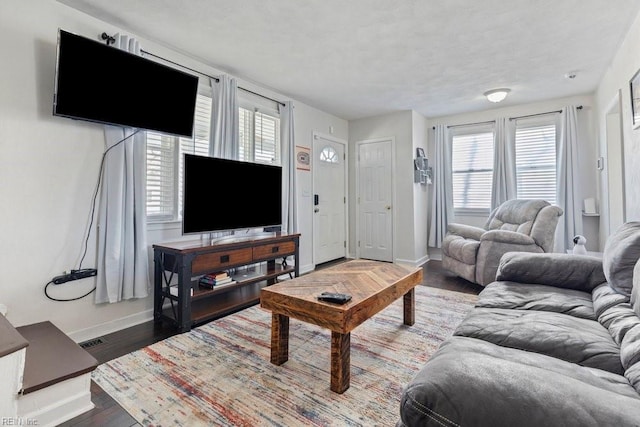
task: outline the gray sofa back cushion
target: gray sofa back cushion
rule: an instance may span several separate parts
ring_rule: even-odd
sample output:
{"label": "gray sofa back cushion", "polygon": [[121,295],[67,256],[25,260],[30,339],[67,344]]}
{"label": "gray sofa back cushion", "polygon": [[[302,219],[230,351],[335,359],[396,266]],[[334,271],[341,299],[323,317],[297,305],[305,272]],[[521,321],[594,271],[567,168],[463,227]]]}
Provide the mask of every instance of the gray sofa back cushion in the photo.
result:
{"label": "gray sofa back cushion", "polygon": [[[633,271],[636,263],[640,257],[640,222],[626,222],[608,238],[605,246],[603,258],[603,267],[605,275],[610,286],[616,291],[630,297],[633,286]],[[636,314],[640,314],[636,309]]]}
{"label": "gray sofa back cushion", "polygon": [[530,235],[532,226],[540,210],[550,204],[543,200],[521,200],[513,199],[502,204],[492,212],[485,226],[485,230],[493,230],[497,229],[515,231],[528,235]]}

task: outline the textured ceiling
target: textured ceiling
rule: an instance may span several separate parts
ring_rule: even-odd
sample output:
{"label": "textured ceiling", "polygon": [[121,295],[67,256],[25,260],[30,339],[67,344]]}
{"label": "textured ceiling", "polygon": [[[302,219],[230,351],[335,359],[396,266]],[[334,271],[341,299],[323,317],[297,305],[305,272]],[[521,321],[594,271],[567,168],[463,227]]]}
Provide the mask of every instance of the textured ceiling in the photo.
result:
{"label": "textured ceiling", "polygon": [[[58,0],[65,4],[145,38],[158,42],[235,76],[261,84],[278,92],[345,119],[353,119],[402,110],[412,109],[428,117],[434,117],[492,108],[481,93],[497,87],[511,87],[511,95],[499,106],[512,105],[593,92],[640,9],[640,0],[297,0]],[[577,77],[571,80],[564,77],[569,71],[577,71]]]}

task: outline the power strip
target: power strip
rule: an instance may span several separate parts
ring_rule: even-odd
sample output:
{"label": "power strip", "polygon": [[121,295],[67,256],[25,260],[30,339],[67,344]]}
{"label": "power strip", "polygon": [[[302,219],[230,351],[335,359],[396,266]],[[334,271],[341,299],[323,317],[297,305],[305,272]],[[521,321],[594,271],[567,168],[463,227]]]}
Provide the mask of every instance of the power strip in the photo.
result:
{"label": "power strip", "polygon": [[57,276],[52,279],[52,283],[57,285],[67,282],[95,276],[97,275],[97,270],[92,268],[86,268],[88,269],[73,270],[72,269],[70,273]]}

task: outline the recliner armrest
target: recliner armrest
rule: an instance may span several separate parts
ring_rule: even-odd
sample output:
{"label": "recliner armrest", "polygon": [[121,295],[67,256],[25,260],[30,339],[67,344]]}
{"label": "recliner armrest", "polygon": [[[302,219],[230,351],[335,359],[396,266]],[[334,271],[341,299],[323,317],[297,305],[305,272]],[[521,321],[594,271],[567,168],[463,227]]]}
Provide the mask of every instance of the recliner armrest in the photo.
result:
{"label": "recliner armrest", "polygon": [[499,230],[498,229],[494,230],[486,231],[482,236],[481,241],[489,240],[500,243],[528,245],[536,244],[533,238],[523,233],[506,230]]}
{"label": "recliner armrest", "polygon": [[455,234],[468,239],[480,240],[482,235],[487,232],[486,230],[478,227],[462,224],[456,223],[450,223],[446,226],[449,233]]}
{"label": "recliner armrest", "polygon": [[503,255],[499,264],[496,276],[496,281],[507,281],[545,285],[590,292],[596,287],[606,281],[601,260],[594,257],[556,253],[530,253],[510,252]]}

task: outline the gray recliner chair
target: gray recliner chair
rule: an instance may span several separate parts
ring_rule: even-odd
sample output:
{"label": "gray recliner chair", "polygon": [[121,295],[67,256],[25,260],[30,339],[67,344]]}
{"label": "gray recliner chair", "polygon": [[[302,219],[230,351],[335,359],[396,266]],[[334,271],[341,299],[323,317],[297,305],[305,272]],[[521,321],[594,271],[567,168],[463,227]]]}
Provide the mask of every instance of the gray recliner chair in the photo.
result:
{"label": "gray recliner chair", "polygon": [[494,281],[497,269],[502,255],[509,251],[541,253],[553,251],[555,233],[559,218],[563,213],[562,209],[543,200],[509,200],[492,211],[484,228],[454,223],[448,224],[448,231],[442,245],[442,264],[444,268],[467,280],[484,286]]}

